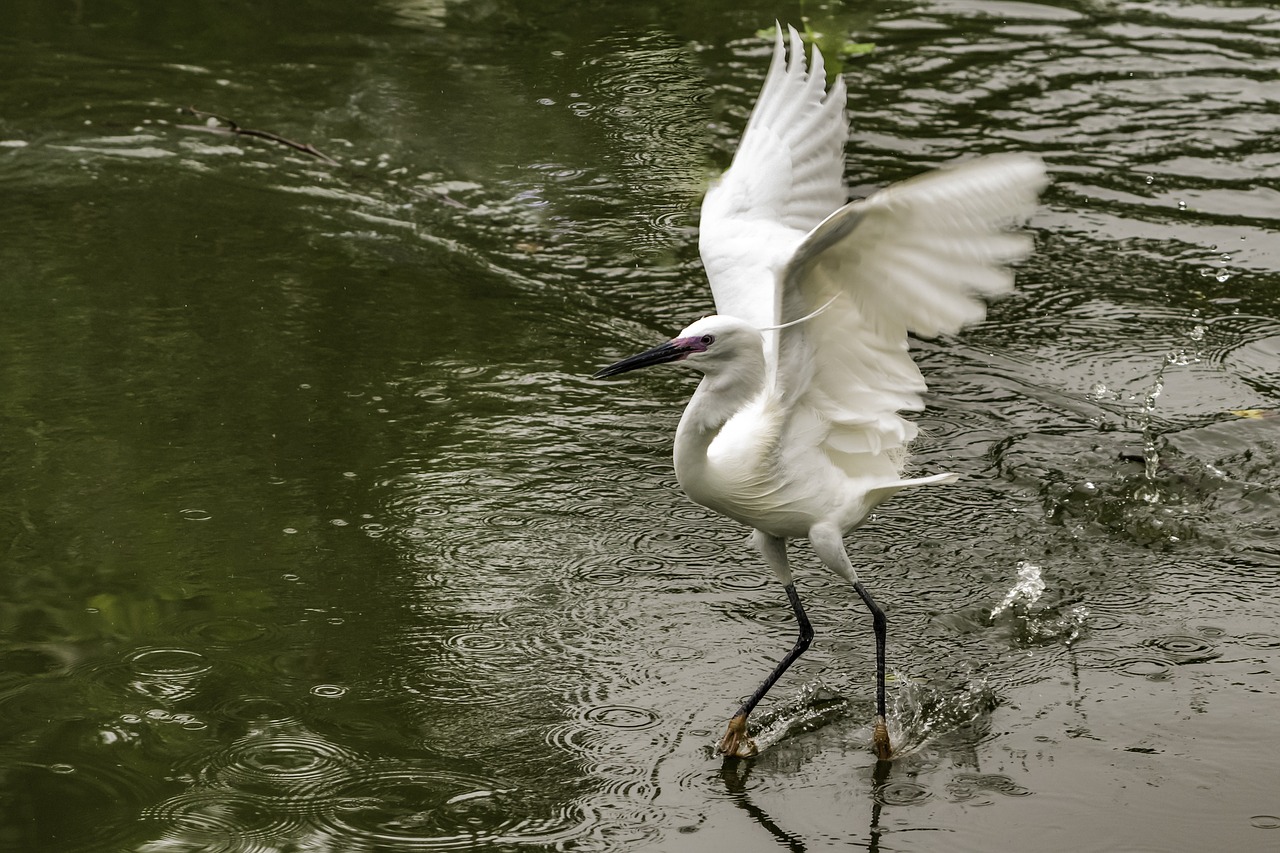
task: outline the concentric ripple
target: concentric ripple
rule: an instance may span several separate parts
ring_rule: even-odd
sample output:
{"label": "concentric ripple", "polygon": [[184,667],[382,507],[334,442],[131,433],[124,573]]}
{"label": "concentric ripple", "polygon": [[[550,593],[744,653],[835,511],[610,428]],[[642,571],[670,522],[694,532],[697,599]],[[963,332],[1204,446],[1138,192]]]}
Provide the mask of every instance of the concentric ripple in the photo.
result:
{"label": "concentric ripple", "polygon": [[251,793],[269,799],[286,812],[293,814],[312,811],[329,799],[337,786],[352,777],[364,759],[358,753],[329,741],[295,724],[273,727],[249,734],[211,755],[196,756],[187,765],[205,788]]}
{"label": "concentric ripple", "polygon": [[919,804],[931,798],[932,794],[925,786],[908,780],[894,780],[876,788],[873,794],[875,801],[883,805],[892,806],[909,806]]}
{"label": "concentric ripple", "polygon": [[1168,635],[1148,640],[1146,645],[1158,650],[1176,664],[1204,663],[1220,657],[1222,653],[1219,649],[1202,637],[1186,635]]}
{"label": "concentric ripple", "polygon": [[135,677],[129,683],[133,689],[153,700],[171,703],[195,696],[200,681],[214,667],[205,655],[189,649],[157,647],[136,650],[125,657],[124,662]]}
{"label": "concentric ripple", "polygon": [[590,708],[582,715],[584,720],[617,729],[638,730],[652,728],[662,720],[657,712],[648,709],[619,705],[605,705]]}
{"label": "concentric ripple", "polygon": [[246,792],[224,789],[202,789],[198,788],[170,798],[143,811],[141,818],[157,826],[160,834],[146,849],[197,849],[214,853],[253,853],[279,850],[281,840],[299,838],[305,834],[310,824],[303,816],[282,806],[278,801]]}
{"label": "concentric ripple", "polygon": [[967,802],[977,805],[993,801],[987,794],[996,794],[1008,797],[1021,797],[1030,795],[1031,791],[1015,782],[1008,776],[1001,774],[960,773],[953,777],[947,784],[948,797],[954,802]]}
{"label": "concentric ripple", "polygon": [[359,773],[335,790],[336,806],[322,817],[322,827],[341,845],[357,850],[370,846],[407,851],[423,850],[474,849],[478,846],[526,843],[554,844],[582,835],[590,825],[585,814],[570,806],[553,804],[532,793],[501,785],[494,780],[427,766],[416,766],[399,762],[376,762],[362,766]]}

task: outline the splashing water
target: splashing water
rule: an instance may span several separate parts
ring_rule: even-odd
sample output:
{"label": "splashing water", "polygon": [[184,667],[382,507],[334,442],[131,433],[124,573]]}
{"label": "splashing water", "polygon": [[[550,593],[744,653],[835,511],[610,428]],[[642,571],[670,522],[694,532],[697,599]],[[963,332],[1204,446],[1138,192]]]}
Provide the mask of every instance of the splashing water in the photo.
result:
{"label": "splashing water", "polygon": [[990,615],[990,623],[1011,622],[1014,640],[1025,645],[1036,645],[1061,642],[1069,645],[1080,637],[1089,614],[1087,608],[1079,604],[1068,607],[1064,612],[1059,606],[1061,602],[1041,601],[1046,589],[1042,568],[1028,561],[1020,561],[1017,565],[1017,580],[998,605],[993,608]]}
{"label": "splashing water", "polygon": [[891,739],[895,745],[895,754],[900,756],[919,749],[931,740],[976,722],[993,711],[997,704],[996,695],[985,679],[971,680],[960,686],[936,686],[916,681],[906,681],[895,672],[895,680],[903,682],[903,687],[896,692],[892,709],[888,717]]}
{"label": "splashing water", "polygon": [[849,705],[848,700],[833,691],[820,681],[802,687],[796,696],[760,715],[759,728],[751,735],[758,750],[762,752],[781,741],[819,728],[845,714]]}
{"label": "splashing water", "polygon": [[[886,720],[896,756],[916,751],[932,739],[974,722],[994,709],[997,703],[995,693],[984,679],[969,680],[961,685],[928,683],[894,670],[889,679],[894,689]],[[793,737],[820,729],[854,713],[855,704],[820,681],[802,687],[795,696],[760,715],[759,727],[751,733],[757,749],[761,753]],[[857,735],[870,744],[871,730],[869,725]]]}
{"label": "splashing water", "polygon": [[1045,584],[1042,577],[1042,571],[1040,567],[1027,561],[1020,561],[1017,565],[1018,580],[1006,594],[1002,602],[992,610],[991,616],[993,620],[1001,613],[1019,604],[1026,610],[1038,600],[1045,590]]}
{"label": "splashing water", "polygon": [[1161,502],[1161,495],[1155,485],[1159,467],[1158,435],[1154,425],[1154,412],[1157,401],[1164,389],[1166,371],[1171,366],[1186,366],[1199,363],[1201,359],[1201,348],[1207,329],[1203,324],[1196,323],[1186,334],[1190,346],[1177,347],[1166,354],[1152,382],[1142,393],[1142,401],[1134,417],[1141,431],[1145,481],[1134,490],[1134,497],[1152,505]]}

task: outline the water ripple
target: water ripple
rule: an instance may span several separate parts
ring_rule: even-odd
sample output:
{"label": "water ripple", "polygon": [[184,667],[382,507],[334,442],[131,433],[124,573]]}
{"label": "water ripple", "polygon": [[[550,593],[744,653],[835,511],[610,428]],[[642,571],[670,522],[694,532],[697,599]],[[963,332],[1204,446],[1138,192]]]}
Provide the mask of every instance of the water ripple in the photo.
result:
{"label": "water ripple", "polygon": [[661,716],[656,712],[648,709],[617,705],[589,707],[581,716],[587,722],[600,724],[614,729],[639,730],[651,728],[661,723]]}
{"label": "water ripple", "polygon": [[252,793],[229,790],[194,790],[170,798],[143,811],[141,816],[144,821],[159,825],[159,837],[141,847],[143,853],[159,853],[163,851],[196,849],[213,853],[268,853],[279,850],[280,840],[296,838],[307,833],[310,825],[303,817],[283,809],[277,801]]}
{"label": "water ripple", "polygon": [[484,845],[559,844],[587,832],[593,819],[573,806],[547,804],[541,796],[482,777],[406,762],[382,761],[363,765],[357,774],[335,790],[337,807],[323,815],[321,827],[348,848],[393,846],[398,850],[429,850],[472,849]]}
{"label": "water ripple", "polygon": [[123,663],[132,675],[129,684],[133,690],[153,700],[168,703],[178,702],[195,696],[202,680],[213,668],[212,662],[204,655],[197,651],[181,648],[156,647],[139,649],[125,656]]}
{"label": "water ripple", "polygon": [[959,773],[948,782],[947,791],[949,799],[954,802],[965,802],[975,805],[989,804],[994,801],[986,794],[993,793],[1008,797],[1021,797],[1030,795],[1031,791],[1013,781],[1010,777],[1000,774]]}
{"label": "water ripple", "polygon": [[1160,652],[1176,664],[1204,663],[1220,657],[1222,653],[1216,646],[1202,637],[1186,635],[1166,635],[1148,640],[1145,644]]}
{"label": "water ripple", "polygon": [[361,763],[361,757],[353,751],[297,727],[284,731],[268,731],[246,735],[211,757],[202,757],[197,769],[201,778],[207,783],[239,790],[269,790],[277,792],[282,796],[315,801],[320,793],[329,790]]}
{"label": "water ripple", "polygon": [[918,783],[907,780],[893,780],[876,788],[873,794],[875,801],[883,805],[892,806],[909,806],[921,803],[932,797],[931,791],[926,787]]}

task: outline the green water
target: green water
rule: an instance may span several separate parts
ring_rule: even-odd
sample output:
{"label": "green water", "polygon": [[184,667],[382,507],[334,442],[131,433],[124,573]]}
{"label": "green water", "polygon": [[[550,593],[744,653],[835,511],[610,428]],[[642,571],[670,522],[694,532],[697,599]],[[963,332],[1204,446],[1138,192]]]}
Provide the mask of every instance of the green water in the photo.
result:
{"label": "green water", "polygon": [[[798,850],[1267,850],[1280,841],[1276,705],[1280,667],[1279,419],[1231,413],[1280,409],[1280,14],[1264,4],[1153,2],[783,4],[541,4],[529,2],[17,3],[0,20],[0,849],[7,851]],[[878,769],[868,749],[873,666],[869,625],[853,594],[798,547],[799,583],[819,638],[764,709],[788,734],[753,762],[723,765],[711,749],[732,709],[792,642],[787,601],[734,524],[688,503],[673,482],[669,442],[693,380],[673,370],[617,383],[590,380],[593,369],[660,340],[712,307],[696,255],[697,208],[707,181],[727,163],[762,78],[771,45],[757,31],[805,15],[833,40],[876,45],[844,62],[852,120],[847,177],[855,195],[958,157],[1008,149],[1039,152],[1056,178],[1032,226],[1039,250],[1019,274],[1019,291],[964,337],[915,347],[933,394],[920,420],[919,466],[963,473],[962,483],[893,501],[848,542],[856,566],[889,613],[895,735],[908,753]],[[185,105],[318,149],[337,165],[277,143],[218,133]]]}

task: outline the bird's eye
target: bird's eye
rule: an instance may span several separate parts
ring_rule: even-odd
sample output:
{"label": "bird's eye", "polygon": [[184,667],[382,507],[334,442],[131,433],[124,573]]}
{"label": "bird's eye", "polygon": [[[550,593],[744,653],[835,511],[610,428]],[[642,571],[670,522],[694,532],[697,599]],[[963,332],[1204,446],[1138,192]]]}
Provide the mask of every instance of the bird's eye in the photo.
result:
{"label": "bird's eye", "polygon": [[700,342],[705,346],[709,346],[715,341],[715,337],[712,335],[705,335],[701,337]]}

